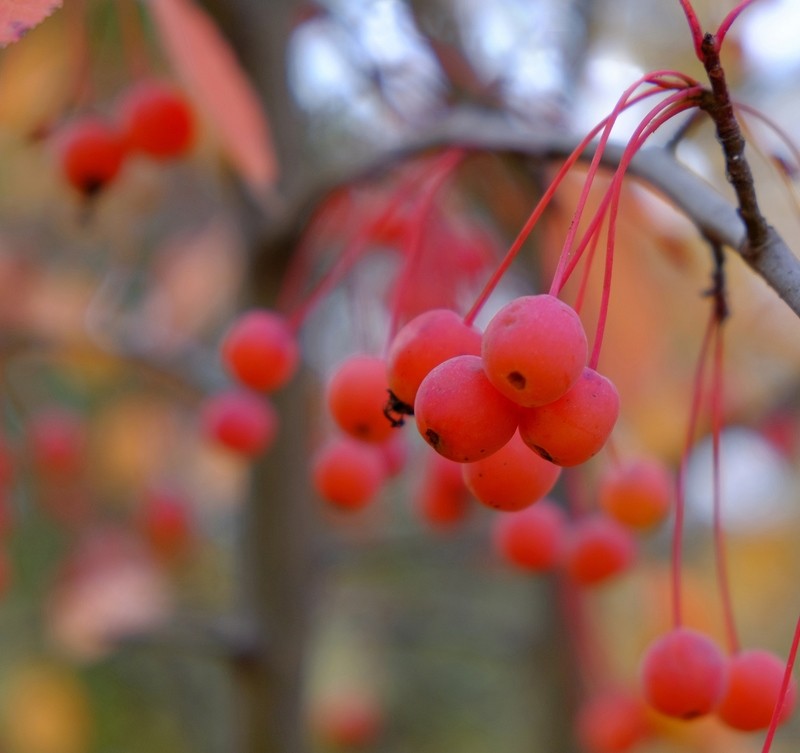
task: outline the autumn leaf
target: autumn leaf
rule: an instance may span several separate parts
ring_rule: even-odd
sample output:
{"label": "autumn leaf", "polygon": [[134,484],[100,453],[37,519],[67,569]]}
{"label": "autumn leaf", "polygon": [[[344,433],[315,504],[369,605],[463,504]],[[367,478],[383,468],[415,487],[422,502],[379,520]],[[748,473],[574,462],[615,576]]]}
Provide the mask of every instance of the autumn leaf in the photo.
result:
{"label": "autumn leaf", "polygon": [[25,33],[41,22],[55,10],[62,6],[62,0],[0,0],[0,47],[20,40]]}
{"label": "autumn leaf", "polygon": [[264,194],[274,183],[278,174],[268,121],[258,97],[236,58],[235,54],[208,14],[189,0],[150,0],[149,4],[165,48],[177,74],[214,128],[224,151],[244,181],[258,194]]}

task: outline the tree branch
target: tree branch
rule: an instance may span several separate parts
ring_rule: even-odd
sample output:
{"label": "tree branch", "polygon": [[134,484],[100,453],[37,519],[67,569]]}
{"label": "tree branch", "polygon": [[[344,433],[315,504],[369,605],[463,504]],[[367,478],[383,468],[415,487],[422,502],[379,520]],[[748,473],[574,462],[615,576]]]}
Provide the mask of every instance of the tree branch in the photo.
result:
{"label": "tree branch", "polygon": [[[278,257],[290,254],[308,219],[331,191],[343,185],[374,180],[404,161],[431,149],[452,146],[534,159],[538,162],[562,160],[576,147],[578,139],[558,132],[524,130],[511,124],[502,115],[468,110],[464,108],[439,124],[436,129],[399,149],[373,157],[340,176],[330,177],[311,189],[303,200],[289,209],[283,220],[263,242],[257,265],[259,274]],[[755,254],[747,237],[746,228],[738,208],[724,197],[711,185],[680,163],[667,148],[651,147],[638,152],[627,172],[665,197],[696,226],[701,235],[738,253],[754,272],[764,279],[787,305],[800,317],[800,261],[775,229],[768,225],[764,241]],[[610,169],[617,168],[625,145],[608,144],[601,163]],[[591,146],[582,156],[581,160],[591,160],[595,150]]]}

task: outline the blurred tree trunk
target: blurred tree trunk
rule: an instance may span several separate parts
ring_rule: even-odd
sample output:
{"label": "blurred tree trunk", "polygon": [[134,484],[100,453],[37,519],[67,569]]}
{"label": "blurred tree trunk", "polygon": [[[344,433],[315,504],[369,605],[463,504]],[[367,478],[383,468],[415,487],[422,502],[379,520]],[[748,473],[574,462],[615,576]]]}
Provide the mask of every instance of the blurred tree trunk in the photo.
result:
{"label": "blurred tree trunk", "polygon": [[[241,736],[240,753],[305,753],[308,749],[303,699],[304,662],[313,582],[310,494],[306,464],[309,412],[302,378],[296,380],[275,398],[281,418],[280,440],[253,469],[252,485],[243,516],[241,535],[241,607],[249,632],[236,668],[240,693],[237,702]],[[303,182],[304,132],[302,119],[291,95],[287,75],[287,52],[296,0],[207,0],[206,5],[234,46],[265,104],[280,170],[279,189],[283,197],[291,194]],[[247,305],[271,306],[286,256],[260,268],[259,280],[252,280]],[[256,218],[256,224],[263,224],[263,218]]]}

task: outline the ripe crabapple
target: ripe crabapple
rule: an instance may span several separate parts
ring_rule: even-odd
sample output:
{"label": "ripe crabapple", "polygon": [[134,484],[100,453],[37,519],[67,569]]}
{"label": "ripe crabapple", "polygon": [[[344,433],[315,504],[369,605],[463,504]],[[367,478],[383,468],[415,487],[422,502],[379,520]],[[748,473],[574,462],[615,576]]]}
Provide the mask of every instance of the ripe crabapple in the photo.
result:
{"label": "ripe crabapple", "polygon": [[580,317],[568,304],[549,294],[517,297],[498,311],[486,327],[482,342],[482,355],[487,376],[494,386],[509,399],[526,408],[550,403],[562,396],[578,379],[587,362],[588,352],[587,338]]}

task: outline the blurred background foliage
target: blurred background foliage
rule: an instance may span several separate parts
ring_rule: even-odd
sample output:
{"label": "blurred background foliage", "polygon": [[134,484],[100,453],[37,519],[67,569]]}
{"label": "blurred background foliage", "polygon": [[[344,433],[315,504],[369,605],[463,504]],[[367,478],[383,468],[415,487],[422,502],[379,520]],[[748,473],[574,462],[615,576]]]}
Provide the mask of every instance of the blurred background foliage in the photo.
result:
{"label": "blurred background foliage", "polygon": [[[282,506],[284,489],[251,481],[249,465],[206,442],[196,427],[201,395],[226,383],[215,348],[231,317],[256,297],[281,295],[297,308],[373,205],[391,197],[398,152],[460,109],[496,112],[523,130],[582,134],[608,112],[625,86],[644,70],[674,68],[701,76],[678,3],[655,0],[370,0],[205,2],[262,96],[281,170],[277,187],[255,194],[208,115],[199,107],[201,134],[191,157],[169,165],[132,160],[117,183],[89,206],[64,185],[53,156],[53,134],[77,111],[110,109],[120,91],[141,74],[125,34],[137,22],[150,73],[176,76],[146,3],[66,0],[66,7],[0,55],[0,321],[3,436],[0,458],[3,597],[0,606],[0,742],[4,753],[213,753],[275,749],[248,741],[243,713],[249,633],[237,617],[252,565],[241,527],[247,507]],[[408,469],[371,509],[345,516],[308,497],[288,500],[301,510],[304,546],[301,716],[309,742],[297,751],[574,751],[573,714],[590,682],[565,617],[564,582],[518,574],[499,561],[489,544],[490,512],[476,505],[454,530],[434,530],[416,508],[423,448],[411,441]],[[724,448],[731,582],[743,643],[787,653],[797,609],[799,324],[765,285],[733,258],[728,265],[731,298]],[[694,365],[706,315],[710,254],[692,226],[652,192],[631,183],[621,215],[614,292],[602,364],[623,395],[618,450],[654,452],[675,464],[684,440]],[[373,255],[311,314],[303,330],[306,376],[281,408],[289,445],[279,455],[283,474],[305,476],[309,455],[329,428],[319,414],[321,383],[345,353],[382,347],[397,265],[389,227]],[[554,166],[487,154],[466,163],[428,243],[455,258],[498,259],[529,213]],[[609,676],[633,684],[641,650],[668,622],[668,526],[641,541],[642,562],[614,583],[579,596],[585,623]],[[797,3],[760,0],[740,18],[726,44],[726,64],[738,98],[762,109],[797,138],[798,80]],[[701,445],[692,468],[686,574],[687,622],[721,635],[713,572],[706,456]],[[583,179],[577,169],[499,297],[535,289],[551,270]],[[760,751],[762,736],[732,733],[711,719],[682,725],[655,720],[660,735],[640,751]],[[797,234],[797,198],[778,178],[772,164],[783,148],[752,125],[765,150],[753,158],[768,219],[790,239]],[[353,187],[330,195],[323,218],[289,252],[272,242],[284,209],[335,179]],[[712,133],[706,124],[692,129],[678,150],[681,158],[719,187],[724,176]],[[184,537],[155,539],[142,516],[156,494],[174,494],[189,513]],[[589,464],[558,486],[557,496],[591,503],[598,465]],[[707,0],[694,4],[707,27],[714,28],[733,3]],[[773,751],[793,751],[800,732],[796,720],[781,730]],[[452,304],[465,309],[484,279],[479,263],[471,285]],[[302,534],[292,527],[265,532],[264,548]],[[623,141],[634,122],[625,117],[616,136]],[[376,178],[360,171],[371,162],[383,168]],[[278,276],[295,269],[294,288]],[[433,288],[447,267],[432,267]]]}

